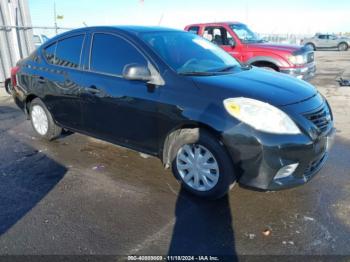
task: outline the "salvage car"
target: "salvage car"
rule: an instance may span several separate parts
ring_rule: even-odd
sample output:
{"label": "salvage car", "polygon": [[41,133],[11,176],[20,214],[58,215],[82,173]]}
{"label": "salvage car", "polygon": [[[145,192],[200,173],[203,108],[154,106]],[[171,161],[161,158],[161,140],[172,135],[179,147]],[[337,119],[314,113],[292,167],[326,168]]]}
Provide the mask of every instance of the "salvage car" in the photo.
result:
{"label": "salvage car", "polygon": [[176,178],[180,180],[184,188],[198,196],[209,198],[220,198],[236,183],[264,190],[278,190],[301,185],[309,181],[325,165],[334,132],[332,111],[326,99],[311,84],[290,76],[240,64],[237,60],[216,45],[197,35],[177,30],[154,27],[122,26],[117,27],[95,27],[79,29],[62,34],[50,40],[25,59],[21,60],[12,71],[13,96],[16,103],[26,114],[38,136],[50,140],[58,138],[64,129],[88,135],[139,151],[159,157],[167,168],[171,168]]}
{"label": "salvage car", "polygon": [[313,37],[304,39],[300,43],[303,44],[307,47],[312,50],[323,49],[336,48],[340,51],[347,51],[349,47],[350,43],[350,38],[335,36],[337,35],[327,34],[317,34]]}
{"label": "salvage car", "polygon": [[240,22],[214,22],[216,23],[193,24],[186,26],[185,30],[199,35],[218,45],[243,64],[251,65],[269,70],[272,70],[291,75],[304,80],[309,80],[315,76],[316,66],[314,59],[314,53],[312,50],[296,45],[274,44],[270,43],[265,40],[261,39],[246,25]]}

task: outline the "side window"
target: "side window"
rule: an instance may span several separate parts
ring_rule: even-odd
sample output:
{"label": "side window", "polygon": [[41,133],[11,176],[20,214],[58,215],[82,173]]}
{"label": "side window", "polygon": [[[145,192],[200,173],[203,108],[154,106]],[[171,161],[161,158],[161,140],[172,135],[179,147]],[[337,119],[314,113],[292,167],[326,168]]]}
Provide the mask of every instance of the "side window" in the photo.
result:
{"label": "side window", "polygon": [[93,43],[91,52],[90,63],[90,70],[97,72],[110,74],[117,75],[122,75],[123,70],[126,65],[134,63],[143,65],[147,66],[147,61],[134,46],[125,40],[117,36],[109,34],[100,33],[96,33],[93,37]]}
{"label": "side window", "polygon": [[327,39],[327,35],[319,35],[318,38],[321,39]]}
{"label": "side window", "polygon": [[44,49],[44,52],[43,52],[46,59],[48,63],[53,64],[54,64],[55,60],[55,55],[57,44],[57,42],[54,42],[56,43],[50,45]]}
{"label": "side window", "polygon": [[199,26],[193,26],[189,28],[188,31],[189,32],[194,34],[198,34],[199,32]]}
{"label": "side window", "polygon": [[232,37],[227,30],[223,27],[206,27],[204,32],[203,37],[212,42],[218,45],[232,45],[233,39]]}
{"label": "side window", "polygon": [[73,68],[78,68],[80,63],[81,52],[84,39],[84,35],[77,35],[79,36],[75,36],[58,41],[55,56],[55,63],[56,65],[68,67]]}

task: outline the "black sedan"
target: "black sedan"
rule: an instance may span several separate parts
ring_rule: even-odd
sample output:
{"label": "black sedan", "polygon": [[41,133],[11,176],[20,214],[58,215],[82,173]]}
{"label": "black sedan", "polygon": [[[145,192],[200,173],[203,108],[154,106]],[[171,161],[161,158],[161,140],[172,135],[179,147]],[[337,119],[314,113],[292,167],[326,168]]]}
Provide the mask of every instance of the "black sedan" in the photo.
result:
{"label": "black sedan", "polygon": [[28,116],[36,133],[43,138],[52,140],[60,136],[63,129],[78,132],[159,157],[167,168],[172,168],[174,174],[190,192],[203,197],[216,198],[223,196],[237,182],[247,186],[264,190],[278,190],[306,183],[318,172],[325,163],[334,132],[332,112],[325,98],[311,85],[306,82],[278,73],[242,65],[224,51],[201,37],[182,31],[153,27],[95,27],[79,29],[62,34],[50,40],[12,69],[12,83],[15,102]]}

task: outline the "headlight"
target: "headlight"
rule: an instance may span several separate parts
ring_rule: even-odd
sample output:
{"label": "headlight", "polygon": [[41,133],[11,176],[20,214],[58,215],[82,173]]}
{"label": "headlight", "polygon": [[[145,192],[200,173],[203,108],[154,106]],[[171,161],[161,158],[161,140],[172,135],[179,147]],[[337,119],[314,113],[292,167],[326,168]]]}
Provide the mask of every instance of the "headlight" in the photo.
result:
{"label": "headlight", "polygon": [[223,101],[225,107],[228,113],[239,120],[249,125],[255,129],[265,132],[269,133],[282,134],[299,134],[302,132],[300,130],[289,116],[279,109],[267,103],[253,99],[241,97],[239,98],[228,98]]}
{"label": "headlight", "polygon": [[306,57],[303,55],[297,55],[295,56],[289,56],[288,59],[292,64],[297,65],[302,65],[306,63],[307,61],[306,62]]}

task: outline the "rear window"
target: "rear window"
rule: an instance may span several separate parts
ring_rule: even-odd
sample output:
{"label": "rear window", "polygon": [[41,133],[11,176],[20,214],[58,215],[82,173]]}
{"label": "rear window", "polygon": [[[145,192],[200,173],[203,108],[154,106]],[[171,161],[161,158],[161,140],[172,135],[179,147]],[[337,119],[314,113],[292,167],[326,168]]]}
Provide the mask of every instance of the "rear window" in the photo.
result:
{"label": "rear window", "polygon": [[84,39],[84,35],[77,35],[79,36],[75,36],[59,41],[58,40],[55,56],[55,64],[61,66],[73,68],[78,68],[80,63],[81,52],[83,44]]}
{"label": "rear window", "polygon": [[199,26],[191,26],[188,30],[188,32],[195,34],[198,34],[199,32]]}
{"label": "rear window", "polygon": [[60,66],[72,68],[78,68],[80,63],[81,56],[84,39],[85,35],[79,35],[67,38],[54,43],[50,45],[44,49],[44,55],[48,63]]}

